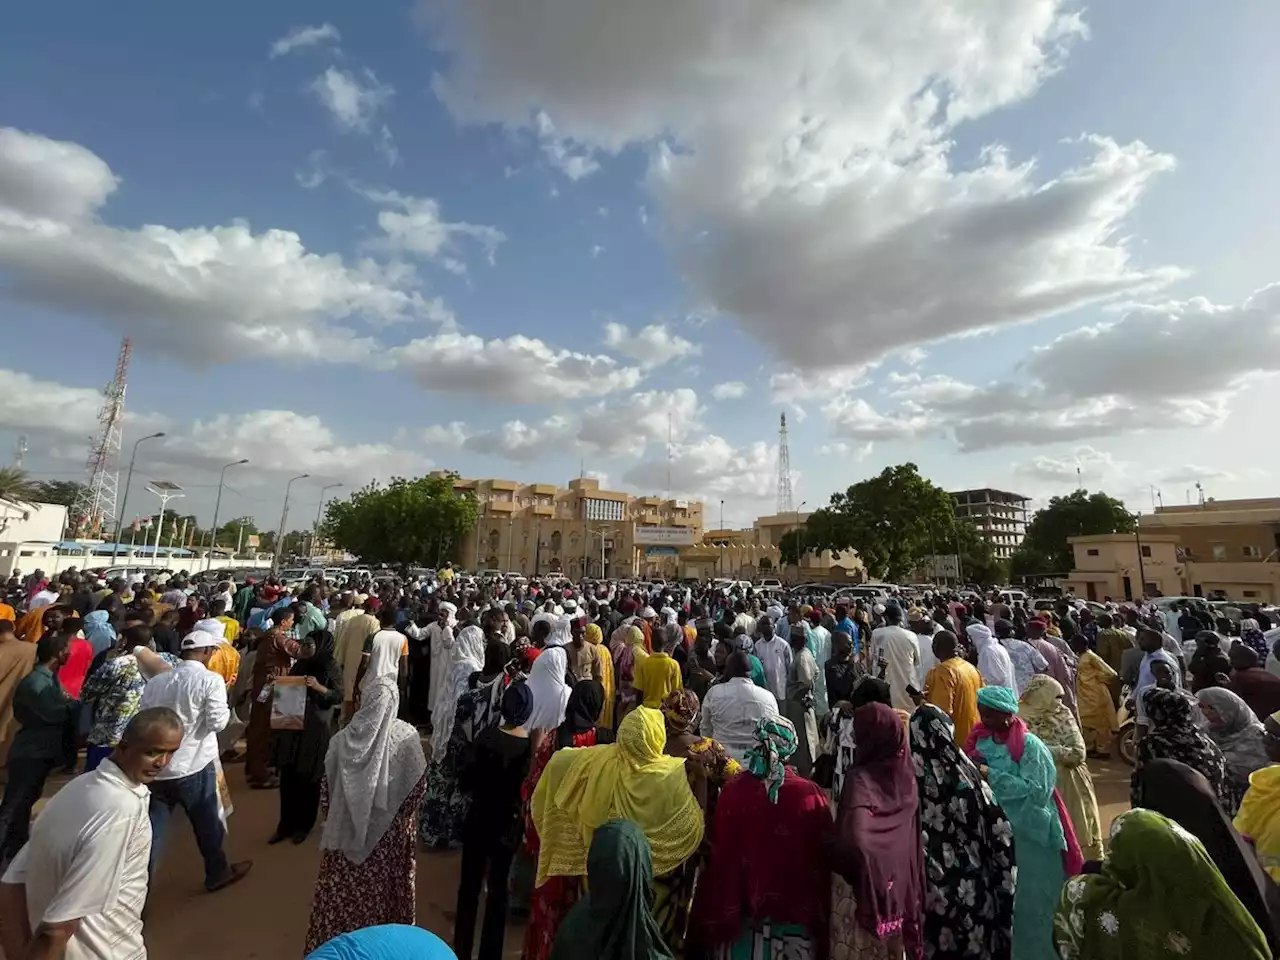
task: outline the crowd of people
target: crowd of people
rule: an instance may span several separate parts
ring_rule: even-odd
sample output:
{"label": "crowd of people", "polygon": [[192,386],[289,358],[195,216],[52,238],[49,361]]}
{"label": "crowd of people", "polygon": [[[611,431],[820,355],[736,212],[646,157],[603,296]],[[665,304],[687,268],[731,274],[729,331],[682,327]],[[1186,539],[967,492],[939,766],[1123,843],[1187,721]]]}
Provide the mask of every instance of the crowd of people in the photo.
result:
{"label": "crowd of people", "polygon": [[[321,858],[303,952],[319,960],[442,957],[499,960],[511,917],[524,918],[523,960],[654,958],[833,960],[1140,960],[1184,956],[1274,957],[1280,934],[1280,665],[1255,617],[1215,621],[1193,604],[1167,614],[1143,602],[1092,607],[1065,597],[1050,610],[940,591],[864,603],[801,588],[770,594],[709,586],[492,580],[466,586],[447,568],[430,580],[355,577],[340,583],[233,582],[204,577],[102,583],[86,573],[12,580],[0,614],[0,736],[8,750],[0,826],[0,941],[9,957],[144,958],[142,910],[171,811],[181,805],[193,827],[211,893],[244,879],[252,864],[228,857],[226,764],[242,761],[250,788],[278,791],[279,821],[266,843],[305,843],[318,829]],[[451,946],[415,927],[416,859],[432,849],[461,851]],[[1103,825],[1087,760],[1110,753],[1129,701],[1137,715],[1131,810]],[[84,769],[30,818],[52,771]]]}

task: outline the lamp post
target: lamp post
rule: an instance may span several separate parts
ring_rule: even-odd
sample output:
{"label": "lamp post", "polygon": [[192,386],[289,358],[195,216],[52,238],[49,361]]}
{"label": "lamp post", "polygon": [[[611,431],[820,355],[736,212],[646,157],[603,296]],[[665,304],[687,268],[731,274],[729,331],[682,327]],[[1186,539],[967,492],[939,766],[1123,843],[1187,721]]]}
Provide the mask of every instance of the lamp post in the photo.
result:
{"label": "lamp post", "polygon": [[220,502],[224,484],[226,470],[233,466],[242,465],[249,463],[247,458],[224,465],[221,469],[213,516],[210,547],[206,560],[205,568],[207,572],[211,567],[213,550],[216,546],[217,527],[220,508]]}
{"label": "lamp post", "polygon": [[169,500],[185,495],[180,486],[170,481],[162,480],[155,480],[148,483],[147,490],[160,498],[161,502],[161,509],[157,519],[155,544],[153,548],[153,559],[158,559],[158,551],[163,528],[165,511]]}
{"label": "lamp post", "polygon": [[113,539],[113,546],[112,557],[114,561],[118,554],[119,539],[122,531],[123,519],[126,514],[127,503],[138,447],[143,441],[164,437],[165,433],[161,431],[138,439],[133,446],[127,473],[126,484],[116,525],[115,535]]}
{"label": "lamp post", "polygon": [[1134,535],[1138,558],[1139,577],[1140,581],[1138,595],[1141,599],[1145,597],[1145,569],[1143,557],[1143,547],[1140,536],[1140,529],[1141,513],[1132,514],[1135,522]]}
{"label": "lamp post", "polygon": [[314,555],[316,542],[318,537],[318,529],[325,501],[324,496],[325,492],[330,489],[334,489],[343,487],[344,483],[334,483],[322,487],[315,520],[312,533],[309,554]]}
{"label": "lamp post", "polygon": [[286,491],[279,528],[274,546],[272,566],[272,574],[277,573],[283,546],[283,540],[287,519],[289,500],[292,485],[295,481],[309,478],[309,474],[303,474],[290,479],[286,486]]}
{"label": "lamp post", "polygon": [[804,538],[799,519],[800,512],[807,503],[807,501],[801,501],[794,511],[794,517],[798,534],[797,547],[797,582],[802,575],[801,566],[803,555]]}

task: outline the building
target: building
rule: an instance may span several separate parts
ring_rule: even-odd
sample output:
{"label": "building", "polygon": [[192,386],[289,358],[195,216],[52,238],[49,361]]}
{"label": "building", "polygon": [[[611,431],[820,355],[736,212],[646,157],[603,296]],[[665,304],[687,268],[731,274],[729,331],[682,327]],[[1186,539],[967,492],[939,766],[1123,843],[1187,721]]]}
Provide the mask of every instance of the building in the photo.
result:
{"label": "building", "polygon": [[562,573],[571,578],[591,577],[614,578],[650,576],[677,577],[682,554],[702,539],[703,503],[652,496],[636,497],[626,493],[601,489],[597,479],[575,478],[566,487],[493,478],[473,479],[457,478],[454,483],[455,493],[474,495],[478,505],[476,526],[465,536],[459,552],[463,566],[479,570],[498,570],[533,576]]}
{"label": "building", "polygon": [[1184,594],[1183,583],[1186,567],[1178,557],[1177,536],[1141,533],[1140,538],[1130,534],[1103,534],[1068,538],[1073,550],[1075,568],[1067,576],[1067,589],[1077,597],[1100,602],[1109,598],[1116,601],[1134,599],[1139,596],[1178,596]]}
{"label": "building", "polygon": [[1197,505],[1158,507],[1154,513],[1141,516],[1140,525],[1143,532],[1169,533],[1178,537],[1184,559],[1199,563],[1259,563],[1269,558],[1274,562],[1280,555],[1280,498],[1218,501],[1211,499]]}
{"label": "building", "polygon": [[957,491],[950,494],[955,502],[956,517],[972,522],[981,535],[992,547],[995,557],[1000,560],[1008,560],[1023,541],[1026,530],[1028,497],[1019,494],[988,488]]}
{"label": "building", "polygon": [[67,506],[43,503],[22,503],[0,499],[0,575],[9,576],[16,568],[27,574],[37,568],[48,568],[56,560],[58,543],[62,540],[67,520]]}
{"label": "building", "polygon": [[703,547],[715,550],[714,577],[749,580],[764,578],[779,578],[788,582],[859,582],[866,579],[862,563],[855,550],[843,551],[837,558],[829,551],[803,553],[799,565],[783,565],[779,546],[783,537],[791,530],[803,529],[810,513],[789,512],[783,514],[763,516],[756,519],[751,528],[707,531],[703,538]]}

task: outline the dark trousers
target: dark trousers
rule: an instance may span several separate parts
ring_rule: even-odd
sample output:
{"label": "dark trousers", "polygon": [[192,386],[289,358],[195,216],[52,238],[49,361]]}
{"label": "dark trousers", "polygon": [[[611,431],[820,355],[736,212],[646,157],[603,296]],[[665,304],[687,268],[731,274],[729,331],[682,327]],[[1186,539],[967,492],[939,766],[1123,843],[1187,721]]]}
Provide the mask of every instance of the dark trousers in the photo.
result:
{"label": "dark trousers", "polygon": [[226,831],[219,817],[215,763],[211,762],[200,771],[179,778],[153,781],[150,787],[151,792],[149,814],[152,830],[152,843],[149,869],[153,878],[161,847],[165,828],[175,806],[181,806],[192,825],[198,846],[205,863],[205,884],[209,889],[227,877],[231,870],[223,848]]}
{"label": "dark trousers", "polygon": [[7,781],[0,807],[0,865],[6,864],[18,853],[29,838],[32,809],[41,796],[48,776],[59,762],[53,759],[9,758],[7,765]]}
{"label": "dark trousers", "polygon": [[473,829],[469,823],[464,836],[453,942],[454,954],[461,960],[471,960],[482,883],[487,883],[487,895],[481,932],[478,960],[501,960],[508,909],[508,879],[515,850],[489,825],[489,830]]}
{"label": "dark trousers", "polygon": [[319,808],[321,784],[310,777],[300,774],[296,768],[290,765],[282,765],[279,770],[279,801],[280,813],[276,832],[282,836],[307,835],[315,825]]}

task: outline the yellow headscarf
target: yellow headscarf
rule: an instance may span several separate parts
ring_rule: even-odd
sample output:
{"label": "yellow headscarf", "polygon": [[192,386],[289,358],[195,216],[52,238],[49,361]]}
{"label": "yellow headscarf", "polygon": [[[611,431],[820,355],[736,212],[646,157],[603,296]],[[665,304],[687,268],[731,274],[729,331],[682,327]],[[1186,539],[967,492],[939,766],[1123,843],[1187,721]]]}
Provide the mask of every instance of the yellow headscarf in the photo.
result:
{"label": "yellow headscarf", "polygon": [[1070,710],[1060,699],[1064,694],[1064,689],[1060,683],[1048,675],[1040,674],[1032,677],[1024,689],[1020,701],[1020,715],[1026,724],[1035,732],[1065,717],[1069,720],[1072,716]]}
{"label": "yellow headscarf", "polygon": [[[599,725],[611,729],[614,724],[615,700],[615,688],[612,657],[608,649],[601,649],[600,654],[601,675],[599,679],[604,689],[604,707],[600,718]],[[603,634],[601,629],[596,623],[589,623],[585,630],[585,638],[588,643],[599,647],[603,641]]]}
{"label": "yellow headscarf", "polygon": [[531,811],[540,846],[535,885],[540,886],[551,876],[585,876],[587,855],[595,829],[615,818],[630,819],[641,828],[652,849],[654,875],[660,877],[672,871],[694,853],[703,838],[704,824],[702,812],[688,785],[683,759],[665,755],[665,719],[660,711],[639,706],[620,723],[616,744],[558,750],[547,765],[534,792]]}

